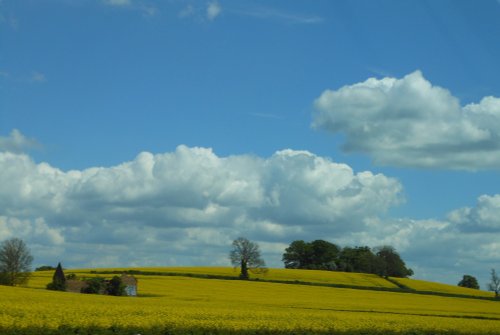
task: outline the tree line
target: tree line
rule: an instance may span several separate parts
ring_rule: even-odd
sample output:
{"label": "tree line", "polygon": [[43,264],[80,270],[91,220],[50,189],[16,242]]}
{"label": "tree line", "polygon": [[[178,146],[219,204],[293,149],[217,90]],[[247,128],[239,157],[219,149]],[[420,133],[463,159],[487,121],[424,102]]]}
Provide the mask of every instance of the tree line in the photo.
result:
{"label": "tree line", "polygon": [[[408,277],[413,275],[413,270],[408,268],[393,246],[383,246],[372,249],[366,246],[356,247],[346,247],[342,248],[332,243],[322,240],[315,240],[311,242],[306,242],[302,240],[295,240],[286,248],[282,258],[286,268],[293,269],[307,269],[352,272],[371,273],[386,277]],[[260,252],[258,244],[243,237],[233,240],[233,247],[230,252],[229,258],[233,266],[240,269],[240,279],[249,280],[249,272],[256,273],[264,273],[268,271]],[[487,285],[489,290],[495,293],[495,297],[500,297],[500,279],[495,270],[491,269],[490,276],[491,280]],[[480,289],[475,277],[465,274],[457,286]]]}
{"label": "tree line", "polygon": [[[406,267],[405,263],[393,247],[389,246],[385,246],[373,249],[367,246],[357,247],[346,247],[342,248],[332,243],[322,240],[315,240],[311,242],[306,242],[302,240],[296,240],[291,243],[288,248],[286,248],[282,258],[286,268],[295,269],[309,269],[365,273],[371,273],[386,277],[407,277],[413,275],[413,271]],[[230,253],[229,257],[234,267],[240,267],[241,271],[240,278],[245,279],[249,279],[249,272],[266,272],[265,263],[260,254],[259,246],[245,238],[241,237],[233,241],[233,247]]]}
{"label": "tree line", "polygon": [[306,242],[302,240],[295,240],[286,248],[282,259],[286,268],[301,269],[310,269],[325,270],[347,272],[370,273],[386,277],[408,277],[413,275],[413,270],[407,267],[397,251],[391,246],[383,246],[372,249],[368,246],[342,247],[324,240],[315,240],[311,242]]}

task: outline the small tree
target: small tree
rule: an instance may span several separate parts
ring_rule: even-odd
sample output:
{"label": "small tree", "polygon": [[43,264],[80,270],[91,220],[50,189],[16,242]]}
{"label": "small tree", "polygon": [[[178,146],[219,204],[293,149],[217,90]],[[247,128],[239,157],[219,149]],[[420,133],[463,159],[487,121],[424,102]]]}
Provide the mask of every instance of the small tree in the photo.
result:
{"label": "small tree", "polygon": [[70,274],[66,275],[66,280],[77,280],[78,277],[77,276],[75,273],[68,273]]}
{"label": "small tree", "polygon": [[16,238],[12,238],[1,243],[0,248],[0,284],[12,286],[24,284],[27,282],[30,276],[31,266],[33,258],[26,244],[20,239]]}
{"label": "small tree", "polygon": [[495,269],[492,269],[491,272],[491,280],[489,284],[488,283],[488,288],[489,290],[494,292],[495,293],[495,297],[498,298],[499,297],[500,289],[500,278],[496,273]]}
{"label": "small tree", "polygon": [[233,248],[230,252],[229,258],[232,264],[235,268],[239,266],[241,270],[240,277],[242,279],[249,279],[249,271],[256,273],[263,273],[267,271],[267,269],[264,261],[261,257],[258,245],[256,243],[252,242],[245,238],[240,237],[232,242]]}
{"label": "small tree", "polygon": [[458,286],[463,287],[475,289],[480,289],[480,287],[476,278],[470,275],[464,275],[462,279],[458,284]]}

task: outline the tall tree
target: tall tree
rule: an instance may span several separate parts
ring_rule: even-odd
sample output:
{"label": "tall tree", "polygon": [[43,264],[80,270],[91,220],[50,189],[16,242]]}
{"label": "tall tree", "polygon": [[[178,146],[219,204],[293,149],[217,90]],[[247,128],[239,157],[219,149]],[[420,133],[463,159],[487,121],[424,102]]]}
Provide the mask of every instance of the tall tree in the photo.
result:
{"label": "tall tree", "polygon": [[500,278],[496,273],[495,269],[491,269],[491,273],[490,271],[491,276],[491,280],[489,284],[488,283],[488,288],[489,290],[494,292],[495,293],[495,297],[498,298],[499,297],[500,289]]}
{"label": "tall tree", "polygon": [[463,287],[475,289],[480,289],[480,287],[476,278],[470,275],[464,275],[462,279],[458,284],[458,286]]}
{"label": "tall tree", "polygon": [[0,246],[0,278],[1,284],[12,286],[24,284],[27,282],[30,276],[31,266],[33,258],[28,248],[22,239],[15,238],[3,241]]}
{"label": "tall tree", "polygon": [[242,279],[249,279],[249,271],[256,273],[262,273],[267,271],[266,267],[265,262],[261,257],[259,248],[257,243],[252,242],[245,238],[240,237],[232,242],[233,249],[230,252],[229,257],[232,264],[235,268],[239,266],[241,270],[240,277]]}

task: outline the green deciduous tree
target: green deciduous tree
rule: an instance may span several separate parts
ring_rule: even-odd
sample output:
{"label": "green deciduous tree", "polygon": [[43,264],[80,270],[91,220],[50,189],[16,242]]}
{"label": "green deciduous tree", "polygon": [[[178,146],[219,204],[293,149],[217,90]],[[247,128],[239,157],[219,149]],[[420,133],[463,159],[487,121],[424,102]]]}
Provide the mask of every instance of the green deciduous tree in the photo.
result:
{"label": "green deciduous tree", "polygon": [[25,284],[28,280],[30,276],[31,266],[33,259],[33,257],[23,240],[17,238],[13,238],[0,243],[0,284],[13,286],[18,285]]}
{"label": "green deciduous tree", "polygon": [[458,286],[463,287],[475,289],[480,289],[480,287],[476,278],[470,275],[464,275],[462,279],[458,284]]}
{"label": "green deciduous tree", "polygon": [[296,240],[291,243],[289,247],[285,249],[285,253],[283,255],[282,260],[285,264],[285,268],[301,269],[306,267],[312,263],[312,252],[310,244],[305,242],[302,240]]}
{"label": "green deciduous tree", "polygon": [[340,250],[338,246],[334,244],[327,241],[321,240],[315,240],[310,243],[311,247],[312,255],[312,264],[314,269],[331,270],[335,270],[337,267],[338,255]]}
{"label": "green deciduous tree", "polygon": [[232,264],[235,268],[239,266],[241,270],[240,277],[242,279],[249,279],[249,271],[255,273],[262,273],[267,271],[266,267],[265,262],[261,257],[259,248],[257,243],[252,242],[245,238],[240,237],[232,242],[233,249],[230,252],[229,257]]}
{"label": "green deciduous tree", "polygon": [[413,270],[407,268],[405,263],[400,256],[392,246],[383,246],[375,249],[376,253],[375,255],[382,260],[382,273],[377,273],[384,276],[396,277],[400,277],[404,278],[413,275]]}

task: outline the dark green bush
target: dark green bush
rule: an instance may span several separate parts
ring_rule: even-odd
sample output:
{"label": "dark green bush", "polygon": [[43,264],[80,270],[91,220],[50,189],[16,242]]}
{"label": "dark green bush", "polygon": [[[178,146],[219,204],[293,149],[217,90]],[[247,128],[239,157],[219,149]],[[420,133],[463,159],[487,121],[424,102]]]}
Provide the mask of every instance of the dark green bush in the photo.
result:
{"label": "dark green bush", "polygon": [[121,277],[117,276],[115,276],[107,283],[106,292],[107,294],[115,296],[122,296],[126,295],[125,288],[125,286],[122,281]]}
{"label": "dark green bush", "polygon": [[85,280],[88,286],[82,288],[81,293],[92,294],[99,294],[104,292],[106,288],[105,282],[104,278],[99,277],[96,277]]}

